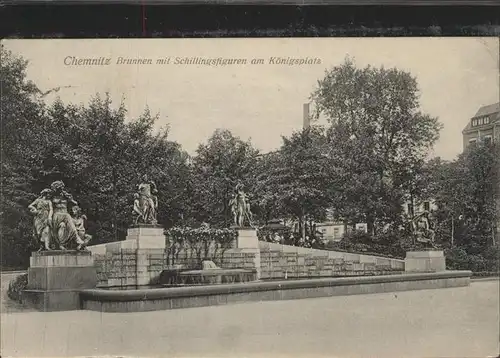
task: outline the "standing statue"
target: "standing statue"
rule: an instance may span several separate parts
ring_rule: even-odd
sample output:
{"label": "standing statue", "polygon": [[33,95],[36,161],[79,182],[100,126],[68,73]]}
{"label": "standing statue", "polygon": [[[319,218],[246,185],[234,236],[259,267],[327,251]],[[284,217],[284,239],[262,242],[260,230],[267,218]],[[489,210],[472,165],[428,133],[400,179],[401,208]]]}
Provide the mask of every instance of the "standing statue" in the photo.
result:
{"label": "standing statue", "polygon": [[84,242],[78,234],[77,229],[71,216],[68,211],[68,205],[76,206],[77,202],[73,199],[71,194],[66,191],[64,183],[61,181],[56,181],[51,184],[53,210],[52,233],[54,240],[59,249],[63,250],[73,248],[81,248]]}
{"label": "standing statue", "polygon": [[85,250],[92,237],[91,235],[86,234],[85,223],[87,219],[86,215],[83,215],[81,209],[78,205],[72,206],[72,212],[73,222],[76,228],[77,232],[80,242],[77,247],[77,250]]}
{"label": "standing statue", "polygon": [[51,195],[51,189],[45,189],[41,191],[39,198],[38,198],[28,206],[31,213],[35,215],[34,220],[34,235],[36,239],[40,244],[40,248],[39,251],[46,250],[50,250],[51,227],[51,223],[53,216],[53,208],[52,203],[50,199]]}
{"label": "standing statue", "polygon": [[235,188],[235,194],[228,204],[230,205],[232,214],[233,214],[234,224],[239,227],[243,227],[245,220],[247,220],[250,226],[253,226],[253,217],[250,208],[247,195],[244,191],[244,186],[239,182]]}
{"label": "standing statue", "polygon": [[140,203],[140,197],[138,193],[135,193],[134,195],[133,214],[135,217],[134,224],[136,224],[136,225],[140,222],[145,222],[145,219],[144,214],[142,211]]}
{"label": "standing statue", "polygon": [[140,222],[148,224],[157,224],[157,216],[158,200],[156,195],[158,191],[154,182],[147,179],[149,178],[145,174],[142,179],[142,183],[138,187],[138,191],[135,196],[134,205],[134,211],[137,215],[135,220],[136,224]]}

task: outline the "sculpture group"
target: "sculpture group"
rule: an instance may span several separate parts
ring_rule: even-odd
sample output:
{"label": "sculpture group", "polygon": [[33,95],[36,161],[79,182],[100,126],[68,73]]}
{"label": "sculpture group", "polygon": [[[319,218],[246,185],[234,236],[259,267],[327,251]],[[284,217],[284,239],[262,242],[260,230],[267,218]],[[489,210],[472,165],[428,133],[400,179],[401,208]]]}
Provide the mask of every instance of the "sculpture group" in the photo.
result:
{"label": "sculpture group", "polygon": [[433,229],[432,218],[430,211],[424,211],[414,217],[411,221],[411,226],[413,234],[417,242],[428,245],[434,248],[435,244],[434,240],[435,238],[435,230]]}
{"label": "sculpture group", "polygon": [[[34,234],[41,250],[85,250],[92,237],[86,233],[85,225],[87,219],[73,197],[66,189],[65,184],[61,181],[54,181],[50,187],[42,190],[38,198],[27,207],[34,216]],[[134,215],[134,224],[144,224],[157,225],[158,198],[156,184],[145,175],[142,180],[134,197],[133,211]],[[243,227],[247,221],[249,227],[254,225],[247,194],[243,191],[243,184],[237,184],[233,197],[229,202],[233,216],[234,226]]]}
{"label": "sculpture group", "polygon": [[78,204],[73,198],[71,194],[66,191],[65,184],[61,181],[54,181],[49,188],[42,190],[39,197],[27,207],[34,216],[34,234],[40,246],[40,250],[65,250],[69,249],[78,250],[86,250],[86,247],[91,239],[90,235],[86,234],[85,226],[86,216],[82,212]]}

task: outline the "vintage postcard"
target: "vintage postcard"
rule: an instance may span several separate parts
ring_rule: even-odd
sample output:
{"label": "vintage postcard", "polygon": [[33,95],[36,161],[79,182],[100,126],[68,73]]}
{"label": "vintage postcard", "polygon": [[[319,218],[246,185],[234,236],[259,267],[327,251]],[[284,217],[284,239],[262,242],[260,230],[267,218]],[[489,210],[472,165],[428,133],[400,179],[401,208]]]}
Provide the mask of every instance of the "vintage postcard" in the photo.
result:
{"label": "vintage postcard", "polygon": [[499,352],[500,132],[499,38],[415,38],[316,38],[32,40],[8,39],[1,41],[2,198],[1,356],[316,357],[497,357]]}

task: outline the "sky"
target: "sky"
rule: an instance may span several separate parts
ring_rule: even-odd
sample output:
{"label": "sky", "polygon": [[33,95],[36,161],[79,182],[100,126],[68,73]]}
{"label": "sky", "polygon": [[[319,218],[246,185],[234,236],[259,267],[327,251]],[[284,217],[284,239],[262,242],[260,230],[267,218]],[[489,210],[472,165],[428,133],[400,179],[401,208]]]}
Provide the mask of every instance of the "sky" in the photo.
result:
{"label": "sky", "polygon": [[[416,77],[420,91],[420,102],[422,111],[438,118],[444,127],[432,154],[447,159],[452,159],[462,151],[462,129],[481,106],[499,102],[499,40],[495,38],[303,38],[187,39],[47,39],[29,40],[11,39],[2,41],[6,48],[29,60],[28,76],[43,92],[61,86],[59,91],[48,94],[45,98],[49,104],[58,97],[65,103],[85,104],[96,94],[109,92],[116,106],[123,100],[130,118],[139,116],[147,105],[153,114],[159,113],[158,127],[170,126],[170,139],[180,143],[192,155],[200,142],[205,142],[216,129],[225,127],[244,140],[250,139],[256,148],[264,152],[275,150],[281,145],[281,137],[301,129],[303,121],[303,107],[327,70],[342,63],[347,56],[353,58],[358,66],[395,67],[409,72]],[[248,63],[216,66],[176,63],[176,58],[201,58],[246,59]],[[270,57],[309,59],[309,63],[296,65],[270,63]],[[108,58],[110,65],[70,65],[72,60],[94,59],[98,62]],[[117,64],[120,57],[130,59],[151,59],[153,64]],[[170,64],[156,64],[158,58],[170,58]],[[251,64],[251,59],[264,59],[264,64]]]}

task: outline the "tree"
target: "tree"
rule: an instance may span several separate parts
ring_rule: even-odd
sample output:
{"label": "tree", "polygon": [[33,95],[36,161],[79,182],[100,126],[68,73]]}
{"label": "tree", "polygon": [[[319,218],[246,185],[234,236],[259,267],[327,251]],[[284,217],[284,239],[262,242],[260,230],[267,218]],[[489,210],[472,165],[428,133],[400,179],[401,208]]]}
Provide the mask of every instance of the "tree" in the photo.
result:
{"label": "tree", "polygon": [[[89,231],[95,234],[95,243],[113,241],[124,238],[127,228],[132,221],[131,205],[133,201],[133,194],[145,173],[156,182],[160,192],[158,222],[169,228],[181,219],[186,184],[189,173],[186,155],[177,143],[168,140],[168,131],[162,130],[155,134],[153,132],[158,116],[152,116],[147,108],[139,118],[127,120],[123,104],[114,109],[110,98],[107,94],[103,99],[98,95],[90,101],[89,105],[77,108],[56,103],[49,112],[54,129],[52,136],[57,147],[50,152],[52,176],[56,175],[68,184],[80,202],[89,219]],[[52,179],[44,181],[49,183]]]}
{"label": "tree", "polygon": [[468,148],[465,152],[460,155],[456,161],[444,164],[436,168],[433,192],[440,209],[440,217],[444,227],[442,231],[442,240],[452,246],[455,245],[465,247],[469,253],[478,253],[495,242],[496,221],[498,216],[496,204],[498,200],[500,179],[498,169],[500,162],[500,147],[498,143],[485,143],[481,142]]}
{"label": "tree", "polygon": [[200,144],[193,160],[192,170],[193,174],[191,215],[200,223],[205,222],[217,226],[223,227],[232,223],[229,202],[236,184],[240,181],[245,187],[247,192],[253,187],[254,175],[258,152],[249,141],[245,142],[234,136],[227,130],[216,130],[209,139],[207,144]]}
{"label": "tree", "polygon": [[31,249],[35,248],[32,232],[32,218],[27,209],[29,203],[54,180],[62,180],[78,202],[88,218],[88,231],[93,237],[93,244],[123,239],[127,229],[132,222],[132,210],[133,194],[144,173],[156,182],[159,190],[159,222],[166,227],[171,227],[180,221],[189,208],[189,185],[192,181],[187,155],[177,143],[168,140],[168,129],[154,130],[159,115],[152,116],[147,108],[139,118],[127,118],[127,112],[122,103],[115,109],[109,96],[96,96],[86,105],[66,105],[59,100],[50,106],[44,105],[40,90],[26,78],[27,61],[1,48],[1,92],[2,165],[1,220],[2,266],[27,266]]}
{"label": "tree", "polygon": [[325,116],[330,125],[328,135],[330,143],[330,155],[334,167],[343,168],[341,172],[345,180],[335,204],[336,214],[352,221],[366,220],[370,232],[375,233],[377,223],[383,224],[396,221],[401,213],[401,207],[405,194],[405,185],[411,176],[420,170],[425,156],[438,138],[441,126],[437,119],[421,112],[419,106],[417,81],[410,73],[396,69],[375,68],[370,66],[363,68],[357,68],[352,60],[346,59],[344,63],[327,71],[312,95],[316,110],[316,117]]}
{"label": "tree", "polygon": [[33,181],[33,174],[40,170],[38,146],[43,139],[43,119],[44,107],[38,96],[39,90],[26,76],[27,61],[5,49],[2,44],[0,48],[0,92],[1,158],[2,171],[1,180],[1,235],[2,266],[23,266],[27,264],[30,250],[34,247],[32,237],[32,224],[31,219],[26,213],[26,206],[36,197],[36,193],[31,190]]}
{"label": "tree", "polygon": [[330,202],[331,194],[336,189],[332,184],[331,175],[332,171],[329,165],[329,160],[325,155],[325,137],[321,128],[311,127],[293,134],[290,138],[283,137],[283,144],[279,151],[264,158],[262,168],[266,168],[259,175],[255,191],[259,196],[259,205],[266,214],[266,221],[271,218],[271,211],[275,217],[285,217],[297,222],[303,241],[307,231],[313,236],[315,231],[312,226],[312,221],[324,219]]}

